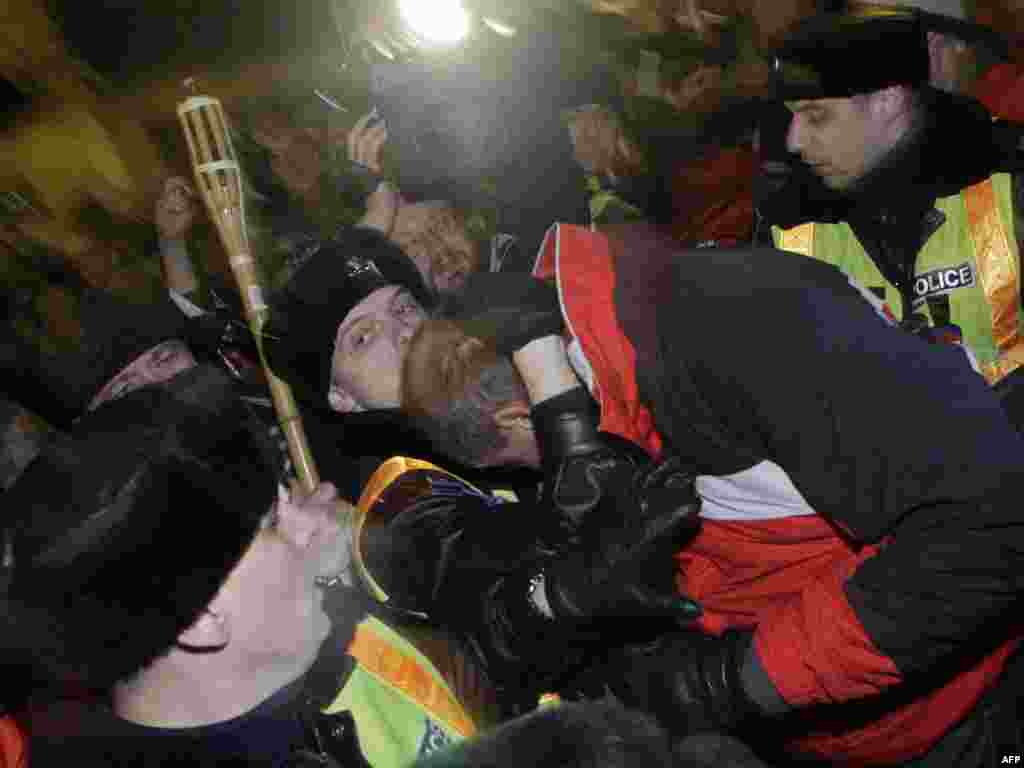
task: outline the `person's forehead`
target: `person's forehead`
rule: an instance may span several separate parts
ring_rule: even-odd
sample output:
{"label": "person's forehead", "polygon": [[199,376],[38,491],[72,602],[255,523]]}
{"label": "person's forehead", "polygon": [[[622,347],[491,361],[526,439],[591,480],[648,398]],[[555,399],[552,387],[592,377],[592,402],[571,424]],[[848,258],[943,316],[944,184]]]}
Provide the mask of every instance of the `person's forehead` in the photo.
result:
{"label": "person's forehead", "polygon": [[343,334],[356,323],[363,318],[389,312],[392,303],[400,293],[408,293],[403,287],[398,285],[388,285],[377,289],[363,299],[350,310],[339,326],[339,336]]}

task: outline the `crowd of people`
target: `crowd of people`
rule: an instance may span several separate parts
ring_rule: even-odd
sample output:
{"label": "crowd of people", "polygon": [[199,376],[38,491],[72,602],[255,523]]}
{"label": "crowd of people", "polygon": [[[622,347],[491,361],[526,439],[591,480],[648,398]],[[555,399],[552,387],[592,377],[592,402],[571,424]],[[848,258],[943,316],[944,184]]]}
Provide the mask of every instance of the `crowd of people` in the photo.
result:
{"label": "crowd of people", "polygon": [[[257,339],[250,335],[235,289],[197,270],[187,237],[202,209],[187,179],[167,179],[154,211],[165,292],[156,303],[131,305],[64,269],[52,278],[81,297],[76,351],[47,355],[18,333],[17,302],[6,297],[2,358],[48,409],[46,439],[5,452],[0,529],[0,766],[33,765],[460,766],[835,766],[977,767],[1019,763],[1024,752],[1024,655],[1019,614],[1024,586],[1024,302],[1020,277],[1024,224],[1024,93],[1005,62],[973,97],[965,72],[971,50],[1000,51],[1000,37],[971,21],[956,0],[832,6],[800,22],[768,57],[769,84],[756,103],[709,116],[700,152],[680,151],[680,198],[661,164],[672,143],[642,130],[621,99],[586,86],[547,104],[534,135],[560,140],[536,159],[573,158],[571,186],[558,161],[526,175],[545,188],[498,220],[527,227],[480,238],[462,201],[413,194],[389,178],[381,155],[396,127],[372,111],[349,130],[342,147],[368,184],[364,214],[352,225],[320,212],[324,183],[308,140],[267,121],[256,130],[300,223]],[[267,371],[290,385],[322,480],[303,490],[266,386]]]}

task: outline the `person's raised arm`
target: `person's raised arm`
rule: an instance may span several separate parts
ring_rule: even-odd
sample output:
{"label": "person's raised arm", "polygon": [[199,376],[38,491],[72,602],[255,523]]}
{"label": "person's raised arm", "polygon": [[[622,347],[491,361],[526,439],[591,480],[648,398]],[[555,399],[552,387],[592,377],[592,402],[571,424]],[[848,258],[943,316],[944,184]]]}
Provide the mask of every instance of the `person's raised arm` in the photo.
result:
{"label": "person's raised arm", "polygon": [[168,289],[182,295],[191,293],[198,289],[199,281],[188,250],[186,238],[196,216],[196,195],[187,180],[181,177],[170,177],[164,183],[161,194],[155,205],[154,219],[159,241],[159,251],[166,283]]}
{"label": "person's raised arm", "polygon": [[382,171],[380,156],[382,148],[388,137],[387,125],[374,110],[362,116],[355,124],[346,137],[348,158],[355,168],[363,169],[363,173],[371,180],[372,190],[366,199],[366,212],[357,223],[358,226],[374,229],[387,236],[391,234],[401,199],[398,188],[381,177]]}

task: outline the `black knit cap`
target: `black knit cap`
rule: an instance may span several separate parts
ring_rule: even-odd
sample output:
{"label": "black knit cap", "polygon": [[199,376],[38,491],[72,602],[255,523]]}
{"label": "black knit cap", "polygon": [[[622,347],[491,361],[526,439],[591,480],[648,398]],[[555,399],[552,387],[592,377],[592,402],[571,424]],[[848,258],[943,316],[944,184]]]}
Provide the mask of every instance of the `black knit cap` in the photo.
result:
{"label": "black knit cap", "polygon": [[842,98],[880,90],[894,85],[923,86],[929,83],[930,69],[926,28],[922,13],[912,9],[883,6],[863,6],[846,13],[820,13],[799,22],[770,59],[777,97],[788,100]]}
{"label": "black knit cap", "polygon": [[393,285],[403,286],[428,310],[436,300],[427,288],[414,264],[401,249],[374,229],[354,228],[339,238],[325,243],[295,274],[290,281],[271,302],[268,319],[263,329],[263,348],[268,363],[275,374],[289,383],[297,396],[313,407],[326,408],[334,346],[338,328],[352,309],[378,289]]}
{"label": "black knit cap", "polygon": [[129,303],[107,292],[89,286],[82,289],[77,305],[77,312],[81,333],[76,349],[55,353],[43,350],[32,338],[13,339],[21,359],[19,376],[27,379],[22,388],[33,388],[31,407],[56,426],[67,426],[70,420],[84,412],[90,402],[116,374],[150,348],[170,339],[185,339],[187,335],[187,319],[166,295],[153,303]]}
{"label": "black knit cap", "polygon": [[5,496],[5,582],[0,661],[6,684],[37,685],[40,681],[71,680],[102,688],[133,674],[170,648],[180,633],[196,620],[249,546],[262,518],[274,502],[280,465],[279,453],[260,422],[233,393],[231,380],[217,368],[200,365],[164,383],[134,391],[84,416],[71,436],[58,439],[41,454]]}

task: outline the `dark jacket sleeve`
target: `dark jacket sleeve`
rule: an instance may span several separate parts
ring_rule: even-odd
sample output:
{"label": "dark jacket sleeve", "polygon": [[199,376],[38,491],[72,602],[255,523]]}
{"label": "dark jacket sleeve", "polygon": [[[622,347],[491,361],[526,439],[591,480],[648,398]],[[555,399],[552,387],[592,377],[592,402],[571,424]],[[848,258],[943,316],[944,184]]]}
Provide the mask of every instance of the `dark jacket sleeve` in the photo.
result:
{"label": "dark jacket sleeve", "polygon": [[[821,659],[848,659],[849,688],[840,681],[834,691],[865,690],[853,684],[857,675],[869,676],[879,688],[917,672],[932,669],[987,641],[994,645],[1006,637],[1005,617],[1024,587],[1024,517],[1018,511],[1024,487],[1023,444],[1003,413],[997,399],[956,348],[930,346],[885,324],[837,270],[795,255],[765,250],[684,254],[662,284],[653,338],[637,338],[640,387],[651,397],[656,420],[675,450],[696,455],[735,456],[731,472],[765,458],[783,467],[810,505],[859,544],[876,545],[831,586],[821,584],[816,605],[798,605],[778,617],[792,627],[758,628],[777,637],[805,638]],[[815,632],[816,623],[831,616],[844,630]],[[700,403],[678,419],[672,405],[685,401]],[[786,662],[761,655],[769,674],[778,682],[772,667]]]}

